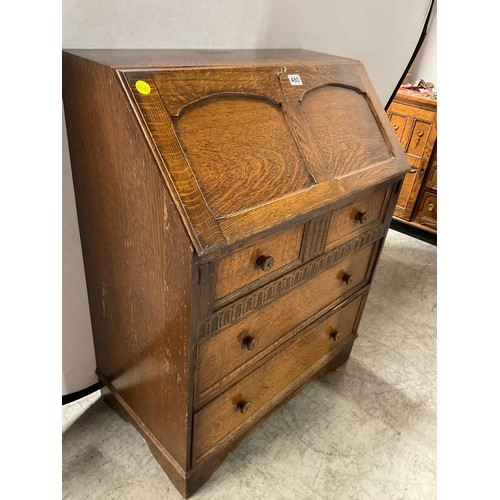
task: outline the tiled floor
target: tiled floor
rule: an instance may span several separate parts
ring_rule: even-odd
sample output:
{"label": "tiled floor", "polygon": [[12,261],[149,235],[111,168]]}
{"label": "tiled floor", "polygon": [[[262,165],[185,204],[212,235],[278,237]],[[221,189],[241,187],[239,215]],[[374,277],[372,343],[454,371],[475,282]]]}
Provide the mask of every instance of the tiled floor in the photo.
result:
{"label": "tiled floor", "polygon": [[[350,360],[336,372],[323,376],[310,384],[246,438],[202,488],[191,499],[215,499],[393,500],[414,499],[431,500],[436,497],[436,247],[390,229]],[[134,428],[122,420],[95,394],[63,407],[63,499],[178,499],[182,498],[152,456],[146,443]]]}

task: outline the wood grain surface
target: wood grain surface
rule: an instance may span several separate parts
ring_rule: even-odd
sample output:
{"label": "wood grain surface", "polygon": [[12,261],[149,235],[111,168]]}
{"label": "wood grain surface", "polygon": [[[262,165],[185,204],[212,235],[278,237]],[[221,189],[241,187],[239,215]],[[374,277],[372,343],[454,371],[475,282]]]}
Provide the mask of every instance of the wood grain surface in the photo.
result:
{"label": "wood grain surface", "polygon": [[395,210],[395,216],[406,221],[410,221],[421,189],[425,184],[427,167],[431,164],[431,158],[437,139],[437,105],[435,101],[420,98],[398,92],[388,111],[388,116],[393,127],[398,131],[404,119],[406,127],[397,135],[405,153],[411,169],[406,175]]}
{"label": "wood grain surface", "polygon": [[190,166],[208,204],[216,218],[225,218],[305,189],[312,185],[312,180],[297,145],[280,109],[265,100],[249,97],[226,96],[204,101],[187,109],[175,123],[178,136],[187,156]]}
{"label": "wood grain surface", "polygon": [[387,220],[386,223],[378,226],[320,255],[314,259],[278,278],[263,285],[259,288],[218,309],[199,323],[199,339],[212,335],[252,314],[255,310],[259,309],[276,300],[291,290],[301,286],[305,282],[311,279],[326,270],[336,265],[343,260],[384,237],[387,231],[389,223]]}
{"label": "wood grain surface", "polygon": [[[354,326],[361,303],[361,296],[333,315],[324,319],[304,334],[300,335],[285,349],[236,384],[208,405],[196,413],[194,422],[195,442],[194,456],[196,461],[206,452],[220,443],[221,439],[241,425],[249,418],[256,414],[271,400],[287,389],[297,377],[302,376],[332,352],[342,341],[353,333]],[[244,401],[250,405],[245,413],[238,410],[238,404]],[[330,336],[333,332],[338,332],[337,341]]]}
{"label": "wood grain surface", "polygon": [[[283,94],[287,103],[296,103],[301,102],[308,93],[329,85],[339,86],[350,89],[362,94],[367,91],[367,87],[366,82],[360,74],[357,65],[357,61],[350,60],[341,62],[327,61],[320,64],[313,62],[308,63],[290,64],[285,67],[287,71],[279,76],[280,81]],[[296,74],[301,78],[302,84],[297,86],[291,85],[288,75]]]}
{"label": "wood grain surface", "polygon": [[282,103],[283,98],[277,74],[280,70],[280,65],[268,66],[197,68],[186,68],[173,71],[158,71],[153,73],[155,83],[168,111],[171,116],[179,116],[193,105],[201,104],[205,100],[212,98],[220,98],[225,96],[246,97],[254,97],[266,100],[271,104],[278,106]]}
{"label": "wood grain surface", "polygon": [[[198,363],[197,389],[200,393],[268,346],[281,336],[305,320],[317,310],[339,300],[367,282],[370,277],[370,265],[372,256],[377,244],[373,244],[354,254],[312,279],[256,312],[244,320],[229,327],[219,334],[200,345]],[[259,341],[257,348],[251,352],[241,348],[242,339],[246,336],[256,337]],[[352,282],[348,285],[341,280],[344,271],[353,275]]]}
{"label": "wood grain surface", "polygon": [[[382,222],[390,193],[390,190],[382,189],[367,197],[361,198],[346,206],[332,212],[326,238],[325,250],[330,250],[334,245],[338,245],[340,240],[353,237],[360,232],[365,231]],[[362,222],[356,219],[357,213],[364,213],[367,219]]]}
{"label": "wood grain surface", "polygon": [[191,267],[192,249],[187,234],[155,164],[113,72],[100,65],[65,55],[63,92],[72,167],[97,363],[99,370],[183,469],[187,466],[189,457],[188,442],[190,423],[188,418],[189,370],[189,345],[192,275]]}
{"label": "wood grain surface", "polygon": [[433,230],[437,232],[437,222],[438,214],[437,194],[430,192],[426,192],[423,197],[416,217],[415,222],[428,227]]}
{"label": "wood grain surface", "polygon": [[241,239],[243,234],[249,235],[272,228],[278,224],[293,220],[298,222],[307,220],[324,212],[325,209],[334,209],[339,206],[345,205],[360,195],[354,195],[390,185],[401,177],[402,173],[398,158],[394,157],[387,161],[354,173],[340,179],[332,179],[315,185],[306,191],[299,192],[256,208],[249,212],[245,212],[220,221],[219,225],[228,243],[234,243]]}
{"label": "wood grain surface", "polygon": [[304,115],[320,151],[325,166],[331,178],[341,177],[347,174],[390,159],[392,155],[367,102],[363,95],[353,90],[336,86],[325,86],[309,93],[303,99],[302,106]]}
{"label": "wood grain surface", "polygon": [[[406,167],[404,155],[394,151],[400,144],[387,135],[393,132],[376,114],[380,104],[359,64],[352,61],[335,59],[323,64],[308,59],[286,67],[272,62],[237,67],[217,66],[157,69],[149,71],[123,70],[140,115],[144,116],[144,127],[150,130],[159,155],[165,165],[167,183],[199,255],[203,255],[263,231],[297,214],[309,212],[356,189],[365,190],[368,181],[375,183],[384,178],[398,176]],[[146,96],[133,89],[136,79],[142,79],[150,85],[152,91]],[[291,86],[288,76],[291,72],[297,72],[304,83],[300,86]],[[176,137],[171,137],[171,118],[175,124]],[[330,182],[341,178],[341,183]],[[350,184],[346,191],[344,181]]]}
{"label": "wood grain surface", "polygon": [[[303,231],[303,226],[299,225],[262,240],[254,244],[223,257],[217,264],[215,282],[215,299],[222,297],[257,280],[267,277],[272,278],[284,267],[298,261],[300,253]],[[274,260],[273,268],[268,271],[262,269],[257,262],[260,256],[271,256]]]}
{"label": "wood grain surface", "polygon": [[[172,197],[191,237],[193,244],[200,255],[208,249],[224,244],[224,238],[203,195],[186,159],[185,154],[174,132],[173,125],[164,108],[163,104],[152,79],[141,73],[137,76],[133,73],[127,73],[127,80],[122,82],[128,88],[131,101],[147,132],[146,137],[155,156],[170,192],[175,194]],[[145,95],[136,88],[137,77],[147,83],[152,91]]]}
{"label": "wood grain surface", "polygon": [[[312,378],[347,361],[372,278],[408,164],[402,148],[362,65],[354,60],[299,50],[230,51],[164,50],[91,50],[63,52],[63,95],[97,364],[97,373],[106,387],[106,400],[138,429],[177,489],[185,498],[197,490],[245,435]],[[405,119],[400,139],[407,140],[409,157],[426,156],[424,120],[416,124]],[[292,85],[291,74],[300,76],[302,84]],[[256,264],[259,257],[265,257],[270,265]],[[355,214],[369,212],[362,222]]]}
{"label": "wood grain surface", "polygon": [[287,64],[321,63],[352,64],[355,60],[344,57],[302,49],[223,49],[219,50],[209,49],[161,49],[77,49],[65,50],[66,53],[74,54],[81,58],[88,59],[113,68],[145,69],[164,68],[183,68],[193,66],[199,67],[229,65],[241,67],[248,65],[259,65],[264,64],[273,66]]}

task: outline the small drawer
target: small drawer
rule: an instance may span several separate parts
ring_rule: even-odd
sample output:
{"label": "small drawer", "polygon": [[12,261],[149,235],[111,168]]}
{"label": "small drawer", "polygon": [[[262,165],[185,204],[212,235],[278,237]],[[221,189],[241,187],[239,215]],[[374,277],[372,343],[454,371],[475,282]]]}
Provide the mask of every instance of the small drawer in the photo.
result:
{"label": "small drawer", "polygon": [[219,299],[243,287],[264,277],[274,275],[276,271],[299,260],[300,249],[303,231],[302,225],[281,232],[235,252],[219,260],[216,271],[215,298]]}
{"label": "small drawer", "polygon": [[437,196],[432,193],[426,193],[422,201],[418,215],[416,221],[421,224],[429,227],[437,231]]}
{"label": "small drawer", "polygon": [[357,233],[382,222],[389,197],[389,190],[381,190],[369,196],[358,200],[340,209],[334,211],[332,214],[326,239],[326,250],[328,251],[340,241],[347,237],[351,238]]}
{"label": "small drawer", "polygon": [[364,296],[360,296],[328,316],[321,319],[305,332],[294,337],[288,346],[268,361],[252,372],[195,414],[194,421],[194,457],[195,463],[232,432],[236,432],[250,420],[266,412],[294,389],[292,385],[298,378],[303,379],[326,363],[338,346],[353,333],[362,307]]}
{"label": "small drawer", "polygon": [[288,332],[299,326],[316,312],[343,298],[359,286],[365,285],[370,280],[374,252],[379,244],[376,242],[347,257],[334,266],[320,273],[300,286],[290,291],[253,313],[247,318],[224,329],[220,333],[201,342],[198,354],[197,395],[199,395],[239,367],[254,360],[258,355]]}

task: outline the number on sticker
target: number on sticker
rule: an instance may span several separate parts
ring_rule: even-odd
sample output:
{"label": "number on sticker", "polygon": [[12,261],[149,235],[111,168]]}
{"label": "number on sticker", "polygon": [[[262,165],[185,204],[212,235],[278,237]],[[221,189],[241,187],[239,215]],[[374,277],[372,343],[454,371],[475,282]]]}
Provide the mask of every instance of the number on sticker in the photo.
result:
{"label": "number on sticker", "polygon": [[297,74],[293,75],[288,75],[289,80],[291,84],[291,85],[295,86],[298,85],[302,85],[302,82],[300,76]]}

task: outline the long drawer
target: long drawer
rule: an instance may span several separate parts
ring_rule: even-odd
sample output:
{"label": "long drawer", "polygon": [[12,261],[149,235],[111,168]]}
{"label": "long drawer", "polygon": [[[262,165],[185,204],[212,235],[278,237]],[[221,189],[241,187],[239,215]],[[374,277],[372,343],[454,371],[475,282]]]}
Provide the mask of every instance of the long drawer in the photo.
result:
{"label": "long drawer", "polygon": [[202,342],[199,346],[197,376],[197,391],[198,395],[242,365],[254,359],[286,333],[299,325],[316,312],[345,297],[359,286],[367,283],[371,275],[374,252],[379,243],[375,242],[343,260],[331,268],[319,274],[302,285],[265,306],[244,320],[229,327],[218,334]]}
{"label": "long drawer", "polygon": [[336,309],[333,314],[321,319],[303,333],[299,334],[290,341],[290,345],[248,375],[199,411],[194,417],[194,462],[198,461],[226,437],[255,418],[269,410],[271,405],[276,404],[290,392],[290,386],[298,379],[306,376],[326,363],[336,349],[348,337],[354,332],[358,315],[361,311],[364,295],[356,298],[345,306]]}

